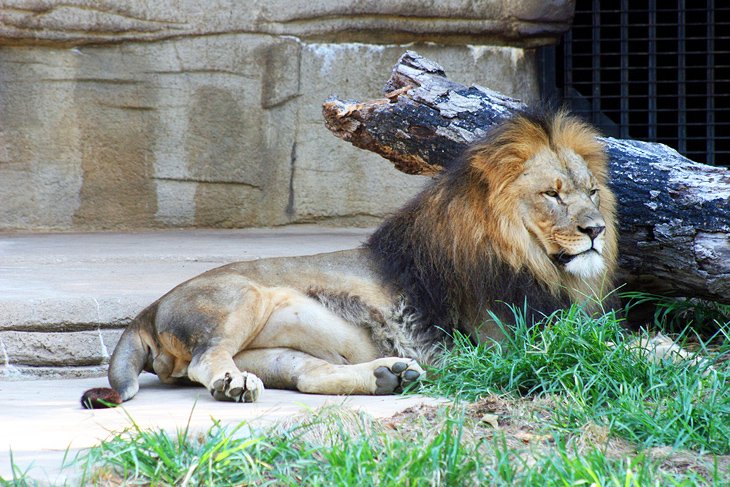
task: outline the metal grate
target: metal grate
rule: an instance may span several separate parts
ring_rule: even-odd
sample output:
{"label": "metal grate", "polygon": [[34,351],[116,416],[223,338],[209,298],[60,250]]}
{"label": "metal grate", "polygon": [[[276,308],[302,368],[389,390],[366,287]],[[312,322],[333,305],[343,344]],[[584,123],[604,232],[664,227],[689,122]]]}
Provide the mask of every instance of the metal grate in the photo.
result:
{"label": "metal grate", "polygon": [[711,164],[730,165],[730,3],[717,0],[676,0],[672,3],[655,0],[584,1],[577,2],[573,26],[557,47],[547,48],[542,52],[542,84],[544,97],[556,99],[593,122],[607,135],[661,142],[673,147],[691,159]]}

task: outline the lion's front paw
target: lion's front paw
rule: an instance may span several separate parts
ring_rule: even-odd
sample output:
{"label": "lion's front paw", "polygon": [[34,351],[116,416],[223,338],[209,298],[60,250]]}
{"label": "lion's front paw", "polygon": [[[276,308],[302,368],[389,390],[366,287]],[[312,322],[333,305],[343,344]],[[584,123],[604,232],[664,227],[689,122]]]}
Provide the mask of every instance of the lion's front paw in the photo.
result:
{"label": "lion's front paw", "polygon": [[404,388],[422,378],[425,377],[425,372],[414,360],[406,359],[394,359],[393,363],[377,367],[374,371],[376,385],[374,394],[381,395],[390,394],[398,392],[402,392]]}
{"label": "lion's front paw", "polygon": [[217,400],[221,401],[244,402],[254,402],[258,400],[264,389],[263,383],[258,377],[251,373],[246,372],[240,373],[233,373],[226,372],[223,376],[213,381],[210,391],[212,396]]}

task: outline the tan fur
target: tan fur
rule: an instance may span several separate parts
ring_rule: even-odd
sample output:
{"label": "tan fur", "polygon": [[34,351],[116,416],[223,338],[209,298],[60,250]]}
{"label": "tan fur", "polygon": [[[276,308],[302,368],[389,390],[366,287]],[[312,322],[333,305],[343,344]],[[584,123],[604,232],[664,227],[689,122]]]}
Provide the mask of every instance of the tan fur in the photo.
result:
{"label": "tan fur", "polygon": [[[550,302],[560,302],[566,294],[572,302],[599,303],[611,289],[616,260],[615,200],[607,184],[606,156],[595,132],[587,125],[560,112],[544,127],[522,115],[509,120],[486,141],[472,148],[462,172],[443,176],[385,224],[375,234],[365,249],[306,257],[273,259],[236,263],[214,269],[180,285],[142,312],[123,334],[110,364],[109,381],[125,401],[137,394],[137,376],[143,368],[155,372],[164,383],[191,380],[205,385],[217,400],[255,401],[265,387],[289,388],[311,393],[352,394],[392,393],[424,374],[417,361],[429,361],[442,343],[437,327],[457,327],[486,320],[486,310],[501,299],[498,272],[528,276],[531,290],[509,289],[512,295],[532,299],[540,288]],[[416,291],[432,292],[427,282],[414,291],[397,280],[408,271],[437,279],[442,288],[447,314],[422,307]],[[401,259],[419,256],[401,272],[398,267],[388,269],[391,246]],[[594,241],[580,227],[606,227]],[[498,333],[488,327],[474,333],[475,337],[498,337]],[[578,257],[563,266],[555,260],[561,254]],[[481,275],[497,283],[491,287],[481,283]]]}

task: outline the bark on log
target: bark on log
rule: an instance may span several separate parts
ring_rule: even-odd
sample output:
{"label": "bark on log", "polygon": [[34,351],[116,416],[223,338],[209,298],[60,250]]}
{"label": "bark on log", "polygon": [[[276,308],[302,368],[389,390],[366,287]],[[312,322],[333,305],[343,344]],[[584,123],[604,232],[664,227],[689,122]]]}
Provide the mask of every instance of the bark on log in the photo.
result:
{"label": "bark on log", "polygon": [[[730,303],[730,170],[693,162],[665,145],[624,139],[604,138],[610,158],[612,184],[619,201],[620,253],[621,278],[633,289]],[[358,147],[375,152],[392,161],[399,170],[411,174],[434,174],[454,161],[469,143],[484,136],[492,125],[524,106],[521,102],[479,86],[465,86],[447,79],[441,66],[412,52],[407,52],[398,61],[385,88],[386,98],[358,103],[331,98],[324,105],[325,124],[334,134]]]}

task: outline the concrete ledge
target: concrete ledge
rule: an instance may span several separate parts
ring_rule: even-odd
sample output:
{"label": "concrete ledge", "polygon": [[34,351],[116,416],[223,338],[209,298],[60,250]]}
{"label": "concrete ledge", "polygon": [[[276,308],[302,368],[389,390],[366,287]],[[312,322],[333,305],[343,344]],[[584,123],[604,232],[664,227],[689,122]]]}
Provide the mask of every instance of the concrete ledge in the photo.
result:
{"label": "concrete ledge", "polygon": [[0,379],[24,379],[28,377],[83,377],[102,374],[123,327],[142,309],[179,283],[209,269],[234,261],[270,257],[313,254],[357,247],[368,237],[370,229],[329,228],[313,226],[294,226],[272,229],[222,230],[178,230],[130,233],[51,234],[0,234]]}

